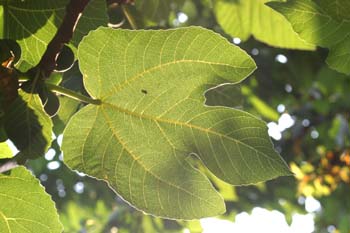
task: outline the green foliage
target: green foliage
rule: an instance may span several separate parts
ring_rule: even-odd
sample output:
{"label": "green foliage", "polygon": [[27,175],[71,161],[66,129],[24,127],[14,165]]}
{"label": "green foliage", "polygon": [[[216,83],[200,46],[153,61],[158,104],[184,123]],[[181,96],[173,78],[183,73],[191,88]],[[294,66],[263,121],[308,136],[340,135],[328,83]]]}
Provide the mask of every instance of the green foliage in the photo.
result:
{"label": "green foliage", "polygon": [[[11,1],[1,0],[0,5],[3,5],[4,13],[2,21],[4,24],[2,32],[5,38],[16,40],[22,49],[21,59],[17,66],[22,71],[26,70],[38,63],[45,50],[47,45],[55,34],[62,21],[62,19],[65,13],[65,8],[69,1],[67,0],[41,0],[29,1],[13,0]],[[105,2],[97,0],[93,0],[88,6],[77,26],[76,31],[71,41],[72,46],[77,46],[82,37],[88,33],[89,31],[107,23],[107,18]]]}
{"label": "green foliage", "polygon": [[334,18],[335,18],[341,21],[344,20],[349,20],[350,18],[348,11],[350,8],[350,2],[346,0],[339,0],[335,1],[325,0],[319,0],[318,3],[326,12]]}
{"label": "green foliage", "polygon": [[20,90],[18,97],[11,105],[6,113],[4,121],[5,123],[5,129],[9,139],[13,141],[16,146],[20,151],[20,157],[25,158],[36,158],[42,156],[47,150],[51,143],[52,131],[52,123],[50,118],[45,112],[41,101],[38,94],[30,94]]}
{"label": "green foliage", "polygon": [[9,146],[6,142],[1,142],[0,145],[0,159],[9,158],[11,158],[13,155],[11,150]]}
{"label": "green foliage", "polygon": [[256,110],[260,115],[269,120],[276,121],[278,120],[279,116],[279,115],[276,110],[271,107],[257,96],[253,94],[252,90],[251,90],[247,87],[243,87],[242,89],[242,93],[244,94],[247,99],[247,100]]}
{"label": "green foliage", "polygon": [[215,12],[218,22],[226,33],[227,33],[234,37],[238,37],[244,41],[246,41],[250,36],[254,36],[256,39],[273,46],[284,48],[310,50],[315,49],[315,46],[304,41],[300,38],[296,32],[294,32],[289,22],[276,12],[264,5],[270,0],[235,0],[231,1],[225,0],[215,0]]}
{"label": "green foliage", "polygon": [[110,211],[100,199],[93,208],[82,207],[77,204],[78,203],[72,202],[67,203],[65,213],[67,214],[60,215],[60,219],[62,223],[65,227],[65,232],[70,233],[75,233],[80,231],[82,224],[88,232],[94,233],[98,233],[103,232],[105,227],[108,222],[108,219]]}
{"label": "green foliage", "polygon": [[53,119],[54,123],[54,126],[53,131],[54,131],[56,135],[61,135],[63,131],[71,116],[73,116],[78,109],[79,104],[80,103],[75,100],[73,100],[67,97],[60,97],[59,100],[60,106],[59,110],[57,114]]}
{"label": "green foliage", "polygon": [[[149,213],[165,217],[190,219],[219,214],[224,211],[221,199],[204,176],[189,166],[185,158],[191,153],[195,153],[212,172],[225,181],[235,185],[255,183],[278,176],[289,174],[287,167],[272,148],[266,133],[266,126],[262,122],[248,114],[237,110],[203,106],[203,93],[209,87],[218,85],[224,81],[239,82],[255,69],[254,63],[243,51],[231,45],[223,38],[207,30],[195,27],[166,31],[142,31],[138,32],[123,30],[100,29],[89,34],[80,45],[78,55],[85,85],[89,93],[95,98],[103,100],[101,105],[86,107],[73,117],[64,133],[63,150],[65,154],[65,162],[72,168],[106,181],[131,204]],[[116,46],[106,46],[102,39],[107,36],[108,41],[114,41]],[[116,68],[111,71],[110,63],[115,64]],[[218,50],[227,52],[219,55]],[[209,49],[215,46],[217,50]],[[256,158],[260,163],[255,164]]]}
{"label": "green foliage", "polygon": [[56,211],[55,206],[49,195],[45,193],[44,189],[36,178],[24,167],[17,167],[6,173],[0,175],[0,199],[1,203],[0,210],[0,232],[8,233],[15,232],[31,232],[54,233],[58,233],[62,232],[63,228],[58,219],[58,215]]}
{"label": "green foliage", "polygon": [[171,11],[182,6],[185,1],[186,0],[174,0],[176,1],[168,0],[138,0],[140,1],[135,1],[135,5],[139,15],[141,15],[146,21],[147,22],[152,23],[161,21],[166,21]]}
{"label": "green foliage", "polygon": [[239,108],[242,106],[244,97],[242,95],[240,86],[235,84],[224,84],[226,85],[221,85],[212,89],[208,90],[205,94],[205,98],[206,98],[205,104],[211,106],[225,106],[233,108]]}
{"label": "green foliage", "polygon": [[[307,213],[300,200],[311,195],[321,200],[322,212],[314,212],[318,232],[323,232],[333,224],[341,233],[349,230],[348,186],[350,181],[349,87],[349,61],[350,3],[346,0],[294,0],[273,2],[266,0],[144,0],[115,2],[92,0],[78,2],[87,6],[79,17],[75,20],[71,3],[78,3],[74,0],[0,0],[0,203],[0,232],[63,232],[57,213],[67,232],[152,232],[177,233],[187,231],[194,233],[202,231],[199,221],[183,221],[174,219],[195,219],[221,214],[220,218],[232,219],[238,213],[259,206],[283,212],[290,224],[295,213]],[[273,124],[282,139],[274,141],[275,149],[269,137]],[[325,67],[323,61],[327,54],[316,46],[330,49],[327,64],[344,75]],[[44,54],[52,58],[52,64],[36,66]],[[69,23],[74,29],[69,43],[61,37],[69,37],[70,31],[64,31]],[[24,163],[37,177],[38,181],[23,167],[13,166]],[[243,40],[238,46],[231,44],[233,36]],[[19,151],[16,155],[10,147],[12,141]],[[268,128],[260,118],[271,121]],[[287,162],[296,176],[291,177]],[[270,181],[278,176],[289,176]]]}
{"label": "green foliage", "polygon": [[331,68],[343,73],[350,74],[350,39],[349,35],[350,29],[349,15],[344,13],[350,11],[350,5],[348,1],[344,0],[340,1],[324,0],[319,1],[303,0],[291,0],[287,2],[270,2],[266,4],[285,16],[291,23],[295,31],[299,34],[301,38],[308,42],[322,47],[329,48],[330,52],[326,62],[328,63]]}

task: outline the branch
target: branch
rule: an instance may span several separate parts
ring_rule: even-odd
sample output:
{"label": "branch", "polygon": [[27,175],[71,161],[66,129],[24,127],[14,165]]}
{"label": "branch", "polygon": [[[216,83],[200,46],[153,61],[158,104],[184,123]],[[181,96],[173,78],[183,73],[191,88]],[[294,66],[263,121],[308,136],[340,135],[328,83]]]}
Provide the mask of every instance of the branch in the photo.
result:
{"label": "branch", "polygon": [[123,5],[121,5],[122,10],[130,25],[133,30],[136,30],[137,28],[137,26],[134,18],[127,7]]}
{"label": "branch", "polygon": [[70,0],[70,1],[66,8],[66,13],[60,26],[57,31],[55,35],[48,45],[46,50],[37,66],[32,69],[39,69],[44,76],[45,77],[49,77],[50,75],[56,67],[56,62],[57,58],[61,51],[64,45],[70,41],[72,37],[77,24],[81,16],[83,11],[89,2],[89,0]]}

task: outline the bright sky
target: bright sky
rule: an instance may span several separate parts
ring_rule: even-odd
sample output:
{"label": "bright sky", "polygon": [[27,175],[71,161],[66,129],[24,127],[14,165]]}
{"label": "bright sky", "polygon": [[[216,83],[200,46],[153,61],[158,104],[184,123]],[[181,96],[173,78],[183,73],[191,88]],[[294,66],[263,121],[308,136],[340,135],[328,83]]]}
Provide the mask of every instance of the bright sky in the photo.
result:
{"label": "bright sky", "polygon": [[[295,214],[292,219],[292,224],[289,226],[287,223],[283,214],[275,210],[271,211],[261,208],[257,207],[252,210],[251,216],[245,212],[236,215],[235,221],[233,222],[227,220],[223,220],[215,218],[205,218],[200,221],[203,229],[203,233],[271,233],[312,233],[314,230],[314,217],[312,213],[309,213],[305,215]],[[189,231],[184,231],[186,233]]]}

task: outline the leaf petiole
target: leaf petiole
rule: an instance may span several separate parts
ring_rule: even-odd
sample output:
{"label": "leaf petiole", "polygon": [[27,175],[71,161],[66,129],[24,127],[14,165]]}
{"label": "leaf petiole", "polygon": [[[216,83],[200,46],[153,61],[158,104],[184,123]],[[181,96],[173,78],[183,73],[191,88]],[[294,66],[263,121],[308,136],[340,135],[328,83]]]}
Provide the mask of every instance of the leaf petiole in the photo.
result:
{"label": "leaf petiole", "polygon": [[68,97],[79,101],[96,105],[100,105],[101,104],[101,100],[97,99],[93,99],[84,95],[81,94],[65,88],[60,86],[55,85],[50,83],[46,83],[47,88],[52,91],[54,92]]}

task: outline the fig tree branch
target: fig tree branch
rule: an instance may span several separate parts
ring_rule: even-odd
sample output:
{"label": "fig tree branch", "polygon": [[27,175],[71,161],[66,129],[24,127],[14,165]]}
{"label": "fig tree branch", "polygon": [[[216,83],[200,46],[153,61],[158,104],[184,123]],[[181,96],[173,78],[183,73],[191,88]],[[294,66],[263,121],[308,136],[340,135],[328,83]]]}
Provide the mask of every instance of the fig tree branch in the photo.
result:
{"label": "fig tree branch", "polygon": [[49,77],[56,67],[56,62],[57,58],[61,51],[64,45],[69,42],[72,38],[74,31],[83,11],[89,2],[91,0],[71,0],[66,7],[66,12],[62,22],[55,35],[48,45],[40,61],[36,67],[31,68],[36,70],[39,69],[41,74],[45,77]]}

